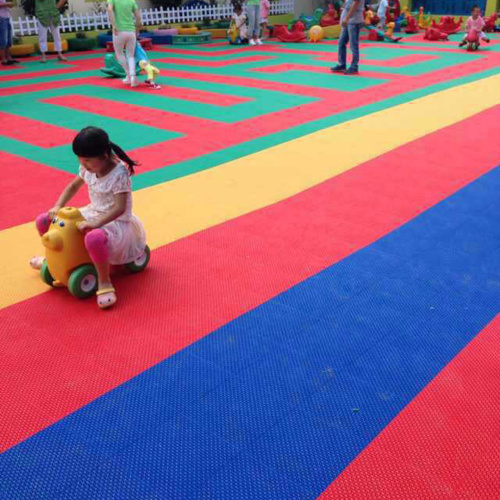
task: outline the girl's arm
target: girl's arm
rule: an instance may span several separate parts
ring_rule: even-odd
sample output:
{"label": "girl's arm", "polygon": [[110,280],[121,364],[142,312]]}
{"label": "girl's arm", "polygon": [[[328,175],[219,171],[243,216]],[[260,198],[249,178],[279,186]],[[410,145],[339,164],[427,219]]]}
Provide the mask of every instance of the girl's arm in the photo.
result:
{"label": "girl's arm", "polygon": [[80,177],[76,177],[75,179],[68,184],[59,197],[54,207],[49,210],[49,216],[52,217],[63,207],[71,200],[83,185],[84,181]]}
{"label": "girl's arm", "polygon": [[90,230],[99,228],[111,222],[121,216],[126,210],[127,196],[128,193],[124,192],[125,193],[118,193],[114,195],[114,205],[112,209],[94,222],[90,222],[84,221],[78,224],[78,229],[83,232]]}
{"label": "girl's arm", "polygon": [[116,29],[114,12],[112,3],[108,3],[108,14],[109,20],[112,26],[113,33],[116,35],[118,35],[118,31]]}

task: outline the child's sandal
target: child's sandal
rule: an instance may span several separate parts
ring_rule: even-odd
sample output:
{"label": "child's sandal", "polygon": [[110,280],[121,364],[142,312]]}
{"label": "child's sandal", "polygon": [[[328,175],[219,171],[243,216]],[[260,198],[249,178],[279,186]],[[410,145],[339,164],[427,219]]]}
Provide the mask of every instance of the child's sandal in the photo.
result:
{"label": "child's sandal", "polygon": [[39,256],[36,256],[31,259],[29,263],[31,268],[35,270],[40,270],[42,267],[44,262],[44,258]]}
{"label": "child's sandal", "polygon": [[117,301],[116,290],[112,287],[108,287],[110,288],[106,288],[96,291],[98,306],[102,309],[111,308]]}

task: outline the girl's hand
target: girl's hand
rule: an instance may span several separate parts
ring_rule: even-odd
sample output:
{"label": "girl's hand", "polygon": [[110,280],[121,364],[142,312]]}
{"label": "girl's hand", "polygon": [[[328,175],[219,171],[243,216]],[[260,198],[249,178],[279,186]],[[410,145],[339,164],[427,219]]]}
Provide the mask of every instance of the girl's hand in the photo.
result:
{"label": "girl's hand", "polygon": [[118,36],[119,33],[117,29],[115,28],[113,28],[113,34],[116,36]]}
{"label": "girl's hand", "polygon": [[82,221],[82,222],[77,223],[77,228],[80,232],[85,233],[92,230],[97,228],[98,226],[90,222],[86,221]]}

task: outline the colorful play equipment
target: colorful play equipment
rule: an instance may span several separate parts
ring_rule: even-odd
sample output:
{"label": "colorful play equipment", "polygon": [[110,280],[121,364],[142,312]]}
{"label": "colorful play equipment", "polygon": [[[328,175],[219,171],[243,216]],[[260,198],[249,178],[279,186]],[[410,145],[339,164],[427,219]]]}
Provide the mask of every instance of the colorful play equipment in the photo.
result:
{"label": "colorful play equipment", "polygon": [[426,29],[430,27],[432,21],[430,13],[426,14],[425,15],[424,8],[423,6],[419,7],[418,16],[418,25],[420,29]]}
{"label": "colorful play equipment", "polygon": [[407,24],[405,29],[405,33],[410,34],[420,33],[419,32],[420,30],[417,21],[414,16],[409,16],[407,19]]}
{"label": "colorful play equipment", "polygon": [[[60,209],[52,220],[49,230],[42,237],[42,243],[45,248],[45,259],[40,272],[41,279],[48,285],[54,287],[67,287],[71,294],[78,298],[86,298],[95,294],[98,286],[97,272],[89,256],[84,244],[84,235],[78,229],[78,224],[84,220],[79,210],[71,207],[65,207]],[[143,255],[134,262],[128,263],[125,267],[132,272],[140,272],[148,265],[150,257],[150,251],[147,246]]]}
{"label": "colorful play equipment", "polygon": [[334,5],[328,3],[328,9],[326,13],[322,15],[319,23],[321,27],[333,26],[339,24],[340,16],[340,12],[336,9]]}
{"label": "colorful play equipment", "polygon": [[498,15],[499,14],[495,13],[490,16],[484,19],[485,23],[484,31],[487,32],[494,32],[496,28],[496,24],[498,17]]}
{"label": "colorful play equipment", "polygon": [[297,21],[293,27],[294,28],[290,31],[286,25],[275,25],[274,27],[273,36],[277,38],[280,42],[302,42],[306,40],[305,29],[305,25],[301,21]]}
{"label": "colorful play equipment", "polygon": [[474,29],[471,29],[467,34],[465,39],[466,43],[466,47],[467,51],[477,51],[480,45],[480,32]]}
{"label": "colorful play equipment", "polygon": [[320,25],[320,21],[324,13],[322,8],[317,8],[312,16],[306,16],[305,14],[301,14],[298,19],[294,19],[289,23],[288,28],[289,30],[293,30],[293,28],[297,22],[302,22],[306,29],[310,29],[313,25]]}
{"label": "colorful play equipment", "polygon": [[433,20],[431,24],[431,28],[436,29],[440,31],[449,35],[457,33],[462,29],[463,18],[462,17],[455,23],[453,16],[442,16],[439,25]]}
{"label": "colorful play equipment", "polygon": [[[109,53],[105,55],[105,66],[99,70],[110,77],[125,78],[126,74],[123,68],[117,60],[114,53]],[[140,73],[141,69],[139,63],[141,60],[145,60],[149,61],[144,49],[140,43],[136,43],[136,47],[134,55],[136,62],[136,75]]]}
{"label": "colorful play equipment", "polygon": [[190,45],[199,44],[210,43],[212,39],[212,34],[209,32],[203,31],[199,31],[193,34],[185,35],[179,34],[175,36],[172,36],[172,45]]}
{"label": "colorful play equipment", "polygon": [[433,28],[427,28],[424,37],[424,39],[431,41],[448,41],[448,34],[440,31],[439,29]]}
{"label": "colorful play equipment", "polygon": [[393,43],[398,43],[401,39],[401,37],[394,37],[393,35],[395,23],[389,23],[387,33],[378,28],[374,26],[370,25],[365,25],[364,29],[368,30],[368,41],[385,41]]}
{"label": "colorful play equipment", "polygon": [[[145,49],[143,50],[151,50],[152,48],[152,42],[151,38],[140,38],[136,41]],[[114,48],[113,43],[112,41],[108,41],[107,43],[106,41],[106,51],[109,53],[114,53]]]}
{"label": "colorful play equipment", "polygon": [[390,23],[392,22],[396,23],[396,21],[401,15],[401,7],[400,0],[393,0],[389,2],[389,8],[386,17],[386,23]]}
{"label": "colorful play equipment", "polygon": [[309,41],[315,43],[320,42],[323,38],[324,34],[323,32],[323,28],[317,25],[312,27],[309,31]]}

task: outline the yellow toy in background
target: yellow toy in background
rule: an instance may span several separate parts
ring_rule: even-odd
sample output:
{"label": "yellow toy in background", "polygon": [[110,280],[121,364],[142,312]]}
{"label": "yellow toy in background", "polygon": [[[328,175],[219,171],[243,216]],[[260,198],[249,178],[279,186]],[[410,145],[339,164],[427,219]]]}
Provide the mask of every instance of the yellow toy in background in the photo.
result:
{"label": "yellow toy in background", "polygon": [[385,34],[388,37],[392,38],[394,33],[395,25],[395,23],[393,22],[389,22],[391,23],[388,23],[386,27],[387,27]]}
{"label": "yellow toy in background", "polygon": [[155,83],[155,79],[159,76],[160,72],[159,69],[154,66],[148,61],[143,59],[139,61],[139,66],[142,72],[146,73],[147,78],[144,82],[149,85],[154,89],[159,89],[162,87]]}
{"label": "yellow toy in background", "polygon": [[[95,294],[98,287],[98,279],[96,270],[85,247],[84,236],[77,227],[84,219],[79,210],[71,207],[64,207],[59,210],[52,220],[49,229],[41,238],[46,251],[46,256],[40,271],[41,278],[47,284],[54,287],[67,287],[71,294],[78,298],[86,298]],[[125,268],[134,273],[142,271],[149,264],[150,254],[150,249],[146,246],[144,254],[134,262],[126,264]]]}
{"label": "yellow toy in background", "polygon": [[315,43],[320,42],[323,38],[324,34],[323,29],[321,26],[315,25],[310,28],[309,33],[309,41]]}

